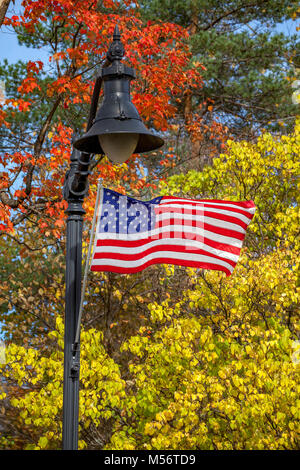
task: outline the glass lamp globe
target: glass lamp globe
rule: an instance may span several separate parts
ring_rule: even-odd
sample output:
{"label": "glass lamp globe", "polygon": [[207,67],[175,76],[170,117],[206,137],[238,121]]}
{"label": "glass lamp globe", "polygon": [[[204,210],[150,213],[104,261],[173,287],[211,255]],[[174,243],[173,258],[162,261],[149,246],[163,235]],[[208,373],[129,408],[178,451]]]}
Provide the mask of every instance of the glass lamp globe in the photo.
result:
{"label": "glass lamp globe", "polygon": [[104,152],[110,160],[114,163],[123,163],[130,158],[130,157],[134,152],[137,146],[139,138],[139,134],[135,133],[106,133],[98,136],[99,142]]}

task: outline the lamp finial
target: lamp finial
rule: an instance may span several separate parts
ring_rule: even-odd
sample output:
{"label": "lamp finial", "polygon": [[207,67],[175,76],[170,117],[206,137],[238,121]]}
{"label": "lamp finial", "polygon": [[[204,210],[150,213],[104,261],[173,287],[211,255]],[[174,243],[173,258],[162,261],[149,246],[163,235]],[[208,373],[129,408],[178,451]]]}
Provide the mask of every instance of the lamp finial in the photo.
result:
{"label": "lamp finial", "polygon": [[118,25],[116,24],[113,35],[113,41],[110,46],[107,55],[107,59],[111,62],[115,61],[116,60],[122,60],[123,57],[125,53],[124,47],[120,39],[121,37]]}

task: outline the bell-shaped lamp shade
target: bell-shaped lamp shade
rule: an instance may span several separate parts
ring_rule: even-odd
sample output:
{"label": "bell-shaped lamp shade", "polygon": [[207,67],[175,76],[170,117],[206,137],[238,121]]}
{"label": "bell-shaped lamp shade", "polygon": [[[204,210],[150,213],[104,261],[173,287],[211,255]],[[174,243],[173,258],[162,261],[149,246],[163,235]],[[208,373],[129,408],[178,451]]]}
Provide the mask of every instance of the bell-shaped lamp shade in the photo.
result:
{"label": "bell-shaped lamp shade", "polygon": [[139,134],[135,133],[106,133],[98,136],[99,142],[104,152],[110,160],[114,163],[123,163],[130,158],[130,157],[134,152],[137,146],[139,138]]}
{"label": "bell-shaped lamp shade", "polygon": [[[93,94],[93,100],[91,104],[91,115],[94,119],[89,119],[88,129],[86,133],[73,143],[74,147],[84,153],[101,154],[106,154],[111,161],[115,163],[122,163],[129,159],[132,154],[137,153],[149,152],[161,147],[164,143],[163,139],[149,131],[143,123],[138,111],[131,100],[130,91],[130,83],[135,77],[135,71],[131,68],[121,62],[124,52],[118,28],[116,27],[112,43],[107,56],[110,65],[101,69],[101,73],[97,79]],[[97,112],[96,110],[99,94],[102,81],[104,86],[103,100]]]}

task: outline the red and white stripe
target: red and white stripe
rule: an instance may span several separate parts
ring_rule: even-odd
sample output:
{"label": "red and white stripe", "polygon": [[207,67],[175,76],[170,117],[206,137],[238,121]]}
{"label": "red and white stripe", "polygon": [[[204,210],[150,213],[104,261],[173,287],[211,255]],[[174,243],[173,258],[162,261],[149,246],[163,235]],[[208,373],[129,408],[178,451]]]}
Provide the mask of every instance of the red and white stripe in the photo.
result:
{"label": "red and white stripe", "polygon": [[255,206],[253,201],[232,202],[233,201],[188,199],[167,196],[162,198],[155,208],[156,216],[155,228],[150,232],[129,234],[97,233],[94,248],[94,252],[91,267],[91,271],[109,271],[123,273],[134,273],[140,271],[153,264],[172,264],[207,269],[224,271],[227,276],[231,274],[238,260],[240,252],[245,236],[246,230],[255,212]]}

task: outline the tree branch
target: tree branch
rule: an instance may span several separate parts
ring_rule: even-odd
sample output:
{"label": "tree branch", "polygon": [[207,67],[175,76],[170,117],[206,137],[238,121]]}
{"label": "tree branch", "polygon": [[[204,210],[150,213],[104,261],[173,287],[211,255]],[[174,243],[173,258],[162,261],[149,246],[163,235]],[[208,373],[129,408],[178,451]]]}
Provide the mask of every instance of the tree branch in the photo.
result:
{"label": "tree branch", "polygon": [[250,4],[246,5],[244,4],[239,7],[229,11],[217,18],[204,28],[203,27],[204,32],[213,27],[218,23],[229,16],[233,15],[234,14],[243,9],[248,9],[252,7],[258,6],[258,4],[262,4],[267,2],[269,0],[261,0],[261,2],[257,2]]}

